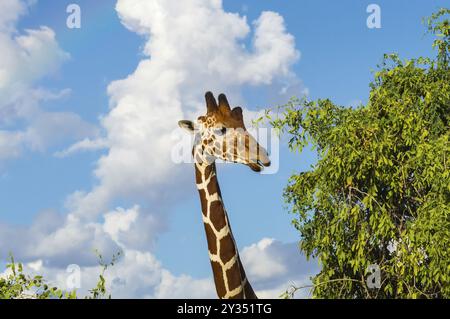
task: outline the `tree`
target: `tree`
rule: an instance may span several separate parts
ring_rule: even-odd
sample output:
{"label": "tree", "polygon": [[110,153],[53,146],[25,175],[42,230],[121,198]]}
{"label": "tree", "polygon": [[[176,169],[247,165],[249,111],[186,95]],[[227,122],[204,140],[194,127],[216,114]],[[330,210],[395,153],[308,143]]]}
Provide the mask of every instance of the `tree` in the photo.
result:
{"label": "tree", "polygon": [[[329,98],[311,101],[307,99],[292,99],[288,104],[277,109],[278,116],[272,109],[266,113],[266,119],[276,128],[290,137],[289,146],[292,150],[301,152],[308,144],[317,150],[318,160],[311,170],[292,175],[283,195],[294,217],[293,224],[300,233],[300,249],[310,258],[317,258],[321,265],[321,271],[313,279],[312,297],[326,298],[450,298],[450,156],[449,133],[450,99],[450,44],[449,9],[441,9],[427,20],[429,32],[436,36],[433,46],[438,49],[436,59],[420,58],[403,61],[395,54],[386,55],[374,76],[367,105],[351,108],[336,105]],[[369,265],[377,265],[380,270],[381,288],[370,289],[367,283]]]}

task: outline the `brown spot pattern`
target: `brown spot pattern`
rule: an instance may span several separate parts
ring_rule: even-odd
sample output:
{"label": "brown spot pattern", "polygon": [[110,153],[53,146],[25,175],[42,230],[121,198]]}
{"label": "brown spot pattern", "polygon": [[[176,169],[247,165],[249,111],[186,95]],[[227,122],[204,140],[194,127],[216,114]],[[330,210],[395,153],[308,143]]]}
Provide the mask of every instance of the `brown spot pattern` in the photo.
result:
{"label": "brown spot pattern", "polygon": [[210,219],[212,224],[217,231],[220,231],[226,224],[225,216],[222,204],[220,201],[215,201],[211,203],[210,204]]}
{"label": "brown spot pattern", "polygon": [[207,208],[208,210],[207,204],[208,206],[206,199],[205,191],[203,190],[199,190],[200,195],[200,199],[202,212],[205,217],[207,216]]}
{"label": "brown spot pattern", "polygon": [[217,243],[216,238],[214,234],[214,232],[210,225],[205,223],[205,225],[204,223],[207,240],[209,252],[214,255],[217,254]]}
{"label": "brown spot pattern", "polygon": [[213,176],[210,181],[210,182],[207,186],[208,193],[211,195],[215,194],[219,189],[218,190],[218,185],[216,176]]}
{"label": "brown spot pattern", "polygon": [[219,298],[223,298],[226,294],[226,290],[225,286],[224,279],[221,267],[219,263],[212,261],[211,262],[212,269],[213,271],[215,284],[217,293]]}
{"label": "brown spot pattern", "polygon": [[241,285],[241,278],[238,263],[234,263],[232,267],[231,268],[227,270],[226,274],[228,281],[228,287],[230,291],[237,288]]}
{"label": "brown spot pattern", "polygon": [[220,257],[223,263],[225,264],[229,261],[236,255],[236,251],[235,249],[233,240],[230,233],[223,237],[220,241]]}

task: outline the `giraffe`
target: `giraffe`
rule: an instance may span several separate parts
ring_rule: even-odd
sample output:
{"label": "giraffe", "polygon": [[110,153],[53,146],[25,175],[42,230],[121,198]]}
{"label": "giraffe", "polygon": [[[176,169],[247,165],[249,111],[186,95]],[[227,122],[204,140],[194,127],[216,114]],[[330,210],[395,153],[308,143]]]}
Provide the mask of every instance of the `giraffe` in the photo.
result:
{"label": "giraffe", "polygon": [[206,234],[209,256],[217,294],[220,299],[258,299],[245,273],[231,228],[230,223],[224,204],[217,178],[215,160],[220,159],[225,161],[244,164],[248,166],[254,171],[258,172],[271,164],[266,150],[258,144],[254,138],[248,133],[245,127],[241,107],[231,109],[225,95],[221,93],[218,97],[219,105],[211,92],[207,92],[205,96],[207,109],[206,115],[198,117],[197,122],[183,120],[179,122],[179,126],[194,134],[194,143],[192,151],[195,165],[195,179],[200,198],[202,217]]}

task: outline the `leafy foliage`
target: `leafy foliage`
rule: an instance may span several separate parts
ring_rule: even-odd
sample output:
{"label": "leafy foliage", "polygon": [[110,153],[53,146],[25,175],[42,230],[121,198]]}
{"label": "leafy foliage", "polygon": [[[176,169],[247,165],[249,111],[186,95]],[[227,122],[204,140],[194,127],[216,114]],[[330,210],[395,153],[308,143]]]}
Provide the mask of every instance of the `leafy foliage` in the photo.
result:
{"label": "leafy foliage", "polygon": [[0,277],[0,299],[48,299],[53,298],[64,299],[72,299],[76,298],[76,291],[68,292],[64,292],[56,287],[49,286],[45,281],[42,276],[37,275],[35,276],[31,276],[24,273],[22,264],[15,262],[14,257],[10,254],[10,263],[6,266],[11,272],[3,278]]}
{"label": "leafy foliage", "polygon": [[[16,263],[13,256],[10,254],[10,262],[6,266],[7,270],[9,270],[4,278],[0,277],[0,299],[76,299],[78,298],[76,290],[70,291],[65,291],[59,288],[51,286],[43,277],[39,275],[31,276],[24,273],[23,267],[22,263]],[[101,267],[101,272],[97,284],[93,289],[89,290],[90,294],[84,297],[86,299],[94,299],[111,298],[111,295],[107,292],[105,279],[104,275],[109,266],[113,266],[117,261],[121,254],[121,252],[119,252],[113,256],[111,262],[107,263],[103,259],[102,255],[96,252],[99,259],[99,264]]]}
{"label": "leafy foliage", "polygon": [[[301,235],[300,248],[309,257],[317,257],[323,268],[313,279],[312,296],[320,298],[450,298],[450,181],[449,158],[450,75],[449,60],[450,46],[449,9],[441,9],[427,20],[428,30],[437,37],[433,45],[438,51],[436,59],[422,58],[403,61],[395,54],[385,55],[372,83],[368,103],[355,108],[340,107],[328,99],[313,101],[305,99],[293,99],[286,105],[279,108],[277,117],[272,109],[265,116],[274,127],[290,136],[289,147],[301,152],[308,144],[317,150],[318,162],[308,171],[292,175],[283,195],[295,217],[293,223]],[[371,290],[367,285],[368,267],[376,263],[381,269],[381,288]],[[282,296],[294,294],[294,289]]]}
{"label": "leafy foliage", "polygon": [[122,253],[120,250],[117,254],[113,255],[111,260],[109,263],[105,262],[103,257],[97,250],[96,252],[99,260],[99,264],[101,267],[101,273],[99,274],[99,278],[96,287],[95,287],[89,291],[91,296],[87,296],[86,299],[101,299],[107,297],[105,298],[111,299],[111,294],[107,293],[106,285],[106,281],[104,275],[108,268],[109,267],[114,266],[114,265],[120,257]]}

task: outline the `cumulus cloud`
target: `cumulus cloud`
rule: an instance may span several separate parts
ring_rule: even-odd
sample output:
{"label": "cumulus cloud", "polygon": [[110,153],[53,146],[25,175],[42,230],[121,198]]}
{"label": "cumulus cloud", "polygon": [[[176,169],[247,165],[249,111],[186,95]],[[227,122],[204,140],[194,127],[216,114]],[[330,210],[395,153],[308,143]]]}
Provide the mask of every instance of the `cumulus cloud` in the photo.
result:
{"label": "cumulus cloud", "polygon": [[212,299],[217,298],[214,282],[212,278],[196,279],[186,275],[176,276],[172,275],[169,271],[165,270],[161,272],[161,280],[156,287],[152,296],[151,297],[155,298],[178,299],[184,298],[195,299]]}
{"label": "cumulus cloud", "polygon": [[[175,276],[161,264],[155,256],[141,245],[145,232],[152,233],[153,221],[141,213],[138,206],[129,209],[118,208],[105,214],[102,222],[80,225],[73,221],[67,223],[63,216],[51,211],[40,214],[31,228],[23,227],[13,229],[7,225],[0,225],[0,255],[5,256],[11,248],[19,261],[25,260],[25,269],[27,273],[43,275],[52,284],[65,289],[71,289],[67,285],[70,274],[67,270],[67,266],[73,264],[79,265],[81,270],[81,286],[78,292],[79,296],[87,295],[90,289],[96,286],[101,269],[98,265],[99,260],[93,250],[101,252],[105,262],[109,262],[112,255],[122,252],[121,257],[115,265],[109,268],[105,275],[108,291],[116,298],[213,298],[215,294],[212,278],[195,279],[188,275]],[[56,256],[48,254],[52,251],[57,252]],[[111,245],[115,245],[114,249],[108,250]],[[103,243],[108,240],[112,243]]]}
{"label": "cumulus cloud", "polygon": [[26,225],[14,226],[7,224],[0,224],[0,256],[5,257],[11,250],[18,259],[25,261],[37,259],[43,259],[46,266],[65,267],[69,264],[76,263],[82,265],[92,266],[97,264],[97,258],[95,254],[95,250],[102,251],[106,256],[110,256],[120,250],[119,245],[111,239],[109,235],[103,231],[102,225],[98,223],[82,223],[78,220],[67,219],[65,216],[53,211],[47,211],[37,215],[31,226]]}
{"label": "cumulus cloud", "polygon": [[24,2],[13,0],[2,0],[2,9],[0,12],[0,30],[5,30],[9,31],[13,30],[15,24],[20,15],[26,12],[26,5]]}
{"label": "cumulus cloud", "polygon": [[55,73],[65,61],[69,60],[69,54],[63,51],[57,43],[54,31],[48,27],[42,26],[37,29],[17,30],[16,25],[18,18],[27,12],[29,5],[34,1],[3,0],[0,15],[0,51],[2,55],[0,62],[0,160],[17,157],[26,149],[43,151],[49,147],[67,140],[79,139],[84,136],[94,136],[97,131],[93,126],[86,123],[77,114],[66,112],[47,112],[41,108],[40,104],[49,100],[62,98],[70,94],[69,90],[53,93],[49,90],[37,87],[38,80]]}
{"label": "cumulus cloud", "polygon": [[104,216],[103,230],[110,235],[112,239],[125,249],[130,248],[143,250],[147,250],[153,246],[155,238],[153,234],[160,232],[166,228],[166,224],[163,220],[156,218],[155,214],[143,213],[138,205],[135,206],[126,210],[120,207],[113,211],[106,213]]}
{"label": "cumulus cloud", "polygon": [[[99,144],[108,146],[107,154],[101,157],[94,172],[100,185],[81,198],[75,214],[92,216],[101,213],[96,204],[92,210],[92,202],[98,196],[98,202],[106,203],[114,197],[143,192],[147,196],[153,197],[180,173],[180,168],[171,161],[171,136],[178,120],[191,117],[204,111],[203,93],[208,90],[229,92],[231,101],[243,101],[239,93],[244,85],[267,85],[277,78],[286,78],[292,75],[289,67],[300,57],[293,36],[286,32],[283,18],[275,12],[265,12],[254,22],[252,31],[245,17],[223,11],[222,1],[164,1],[118,0],[116,9],[124,25],[132,31],[144,35],[147,39],[143,52],[147,57],[141,61],[134,72],[124,79],[112,82],[108,88],[110,99],[111,111],[102,118],[101,124],[106,134],[98,143],[91,141],[79,144],[61,154],[93,147]],[[246,49],[241,42],[251,35],[253,30],[252,47]]]}
{"label": "cumulus cloud", "polygon": [[[258,242],[243,249],[241,253],[242,257],[242,261],[255,290],[260,298],[277,298],[285,291],[292,286],[298,287],[310,284],[310,278],[318,272],[319,268],[316,261],[307,261],[305,257],[301,254],[297,243],[283,243],[272,238],[263,238]],[[297,293],[296,297],[308,297],[309,290],[302,290]]]}
{"label": "cumulus cloud", "polygon": [[[113,266],[108,268],[105,274],[107,292],[116,298],[215,298],[216,294],[212,278],[196,279],[186,275],[175,276],[162,266],[160,262],[149,252],[144,252],[128,249],[124,253],[119,262]],[[24,264],[24,269],[27,273],[43,275],[50,284],[70,291],[72,287],[68,285],[70,276],[74,272],[68,272],[66,268],[50,266],[46,266],[42,259],[38,259]],[[99,266],[82,266],[80,269],[81,286],[77,289],[78,296],[89,295],[89,290],[96,286],[101,270]],[[0,277],[9,274],[6,270]]]}
{"label": "cumulus cloud", "polygon": [[[299,58],[294,39],[286,30],[282,16],[274,12],[263,12],[258,19],[249,24],[246,17],[224,11],[221,0],[117,0],[116,10],[123,24],[131,31],[142,35],[146,42],[143,48],[144,57],[130,76],[109,84],[110,111],[101,118],[101,130],[104,134],[97,139],[89,137],[56,154],[62,158],[78,151],[105,148],[105,154],[98,159],[94,172],[97,182],[89,191],[79,190],[68,196],[66,202],[67,215],[60,215],[53,221],[49,221],[47,216],[41,214],[30,229],[12,228],[7,225],[0,225],[0,252],[12,246],[14,251],[59,283],[63,283],[67,275],[62,265],[74,263],[82,265],[85,282],[82,287],[92,287],[98,273],[92,248],[98,248],[105,257],[121,249],[124,253],[122,259],[110,270],[112,294],[117,297],[215,297],[211,278],[196,279],[186,275],[175,276],[158,261],[152,251],[156,237],[167,228],[167,212],[173,202],[182,196],[175,186],[186,176],[185,168],[171,161],[172,134],[180,119],[193,117],[204,112],[204,91],[225,92],[234,104],[244,102],[240,92],[247,86],[269,86],[279,80],[285,85],[298,81],[290,68]],[[0,85],[11,91],[17,87],[29,88],[33,81],[42,77],[48,56],[53,57],[54,64],[46,65],[45,70],[55,70],[68,56],[58,48],[53,31],[41,27],[16,38],[10,32],[0,39],[0,45],[11,51],[9,66],[0,64]],[[243,250],[243,262],[247,264],[255,286],[262,296],[274,296],[295,271],[288,256],[289,249],[275,241],[264,240]],[[45,148],[51,136],[37,121],[29,125],[34,140],[27,140],[27,130],[0,132],[0,146],[12,151],[26,145],[38,149]],[[17,103],[23,95],[9,103],[0,104],[0,111],[12,118],[42,111],[33,103]],[[20,62],[15,60],[13,52],[28,52],[25,63],[33,66],[28,78],[19,75],[16,79],[3,76],[4,73],[21,75]],[[76,116],[69,116],[62,121],[70,123],[67,127],[83,127]],[[136,204],[111,210],[111,205],[122,199]],[[86,127],[81,130],[81,135],[94,134]],[[266,266],[256,263],[261,253]],[[4,18],[5,24],[14,25],[12,18]],[[56,120],[51,116],[44,121],[52,123]],[[15,8],[16,16],[24,9]],[[15,134],[13,138],[2,134]]]}
{"label": "cumulus cloud", "polygon": [[73,144],[67,148],[63,150],[55,152],[54,155],[59,158],[62,158],[70,156],[79,152],[86,151],[92,151],[105,149],[109,146],[106,140],[101,138],[95,139],[86,138]]}
{"label": "cumulus cloud", "polygon": [[22,132],[18,132],[0,131],[0,160],[18,156],[21,152],[21,145],[23,142],[24,135]]}

